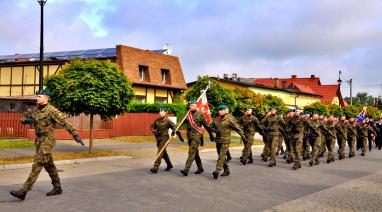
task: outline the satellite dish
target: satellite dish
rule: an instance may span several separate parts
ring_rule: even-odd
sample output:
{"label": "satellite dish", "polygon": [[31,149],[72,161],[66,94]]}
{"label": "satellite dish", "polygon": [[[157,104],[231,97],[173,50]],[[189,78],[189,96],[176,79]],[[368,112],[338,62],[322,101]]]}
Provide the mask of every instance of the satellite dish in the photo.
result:
{"label": "satellite dish", "polygon": [[172,46],[170,44],[166,44],[163,48],[165,50],[163,54],[171,55],[173,50]]}

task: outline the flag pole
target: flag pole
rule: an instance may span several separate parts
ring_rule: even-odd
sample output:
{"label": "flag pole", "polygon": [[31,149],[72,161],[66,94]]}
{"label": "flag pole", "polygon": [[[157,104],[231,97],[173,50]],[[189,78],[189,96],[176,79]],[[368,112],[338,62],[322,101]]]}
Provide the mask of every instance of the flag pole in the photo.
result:
{"label": "flag pole", "polygon": [[[160,150],[152,164],[154,164],[156,160],[158,160],[159,157],[163,152],[171,140],[172,138],[172,136],[170,136],[168,140],[166,142],[162,149]],[[186,114],[181,121],[181,122],[178,123],[177,127],[176,127],[174,132],[178,131],[178,130],[185,120],[190,111],[190,109],[189,109]],[[207,87],[201,91],[201,94],[197,100],[197,103],[205,92],[206,94],[206,91],[210,88],[211,84],[211,83],[209,80]]]}

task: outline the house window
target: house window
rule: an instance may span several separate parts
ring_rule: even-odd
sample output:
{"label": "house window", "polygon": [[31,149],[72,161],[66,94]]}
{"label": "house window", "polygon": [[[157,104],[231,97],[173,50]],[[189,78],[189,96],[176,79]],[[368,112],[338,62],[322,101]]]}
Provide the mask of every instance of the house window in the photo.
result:
{"label": "house window", "polygon": [[139,76],[141,81],[150,81],[149,78],[149,73],[148,73],[149,71],[148,66],[139,65]]}
{"label": "house window", "polygon": [[170,84],[170,73],[168,69],[161,69],[162,83],[166,84]]}
{"label": "house window", "polygon": [[135,101],[141,103],[145,103],[146,101],[146,96],[140,95],[136,95],[135,97]]}
{"label": "house window", "polygon": [[167,97],[155,97],[155,101],[154,99],[155,103],[168,103],[168,101]]}
{"label": "house window", "polygon": [[9,111],[13,111],[12,112],[16,111],[16,108],[17,106],[15,102],[11,102],[10,104],[9,102]]}

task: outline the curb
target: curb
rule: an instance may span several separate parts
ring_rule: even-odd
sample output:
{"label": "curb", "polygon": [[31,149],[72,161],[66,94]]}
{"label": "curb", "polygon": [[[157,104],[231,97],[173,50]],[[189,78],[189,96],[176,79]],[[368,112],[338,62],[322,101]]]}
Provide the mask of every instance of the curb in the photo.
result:
{"label": "curb", "polygon": [[[111,156],[109,157],[103,157],[87,158],[77,159],[67,160],[63,160],[55,161],[55,165],[61,165],[76,164],[92,162],[105,161],[116,160],[125,159],[129,159],[132,157],[128,156]],[[11,170],[16,169],[27,168],[31,167],[33,163],[25,163],[23,164],[14,164],[4,165],[0,165],[0,171],[3,170]]]}

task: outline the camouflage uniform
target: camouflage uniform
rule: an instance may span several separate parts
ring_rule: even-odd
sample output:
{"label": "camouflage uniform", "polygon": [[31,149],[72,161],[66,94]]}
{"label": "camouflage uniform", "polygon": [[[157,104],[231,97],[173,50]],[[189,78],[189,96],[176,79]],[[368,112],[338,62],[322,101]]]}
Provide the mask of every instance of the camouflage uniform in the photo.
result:
{"label": "camouflage uniform", "polygon": [[[262,136],[264,144],[263,150],[261,154],[263,161],[267,161],[267,160],[270,155],[270,149],[268,149],[267,138],[267,134],[264,132]],[[261,124],[264,126],[267,116],[266,116],[262,119]]]}
{"label": "camouflage uniform", "polygon": [[326,128],[333,134],[331,135],[327,134],[326,137],[326,144],[328,151],[328,157],[327,162],[334,162],[334,150],[336,137],[337,133],[336,124],[333,122],[326,121]]}
{"label": "camouflage uniform", "polygon": [[[185,122],[187,126],[187,135],[189,147],[188,157],[186,163],[184,171],[188,172],[194,160],[195,160],[197,166],[199,170],[203,169],[202,163],[199,154],[198,148],[202,138],[203,134],[199,133],[191,124],[190,120],[188,119],[187,118]],[[206,118],[201,111],[191,111],[192,118],[195,124],[199,127],[204,127],[213,139],[211,129]]]}
{"label": "camouflage uniform", "polygon": [[362,155],[363,157],[366,153],[366,149],[368,145],[368,134],[371,133],[375,133],[375,132],[372,128],[372,127],[367,124],[361,124],[357,126],[357,133],[359,138],[362,143],[362,148],[361,146],[362,153]]}
{"label": "camouflage uniform", "polygon": [[[319,153],[319,157],[323,157],[323,156],[326,151],[326,133],[321,131],[321,147]],[[326,121],[324,119],[320,119],[320,122],[322,122],[322,124],[326,126]]]}
{"label": "camouflage uniform", "polygon": [[246,140],[243,130],[242,130],[237,122],[237,121],[232,115],[228,114],[225,114],[227,115],[216,117],[218,118],[213,119],[212,125],[212,129],[216,134],[216,139],[215,137],[217,151],[218,155],[218,158],[216,166],[216,171],[218,174],[223,167],[225,170],[229,168],[227,159],[226,158],[228,149],[231,141],[230,140],[231,130],[235,131],[241,136],[243,140]]}
{"label": "camouflage uniform", "polygon": [[356,140],[358,135],[357,134],[357,126],[356,122],[352,122],[354,123],[349,123],[348,127],[348,131],[347,138],[349,149],[349,158],[355,156],[355,150]]}
{"label": "camouflage uniform", "polygon": [[[303,156],[303,160],[310,159],[311,152],[310,148],[311,144],[311,138],[310,140],[311,134],[310,129],[308,125],[309,124],[304,124],[304,133],[302,147]],[[306,119],[307,122],[305,123],[309,122],[311,125],[311,119]]]}
{"label": "camouflage uniform", "polygon": [[340,120],[342,121],[339,121],[336,127],[337,131],[337,142],[339,147],[338,152],[339,158],[340,160],[345,158],[345,149],[347,140],[347,136],[348,132],[347,133],[348,127],[348,123],[345,123],[347,122]]}
{"label": "camouflage uniform", "polygon": [[301,168],[301,160],[302,142],[304,134],[304,127],[305,125],[309,127],[311,129],[315,130],[312,125],[308,122],[306,118],[301,116],[295,116],[291,119],[290,123],[290,127],[292,135],[291,141],[292,147],[292,149],[294,153],[294,169]]}
{"label": "camouflage uniform", "polygon": [[331,135],[331,132],[328,130],[323,122],[317,119],[314,120],[312,119],[311,123],[314,128],[316,133],[312,132],[309,139],[312,141],[312,157],[310,163],[310,165],[313,165],[314,161],[317,166],[319,163],[319,157],[318,155],[321,148],[322,143],[321,140],[322,133],[327,133],[325,134]]}
{"label": "camouflage uniform", "polygon": [[[166,143],[169,138],[169,132],[168,134],[169,129],[175,130],[175,125],[169,118],[165,117],[159,117],[152,123],[151,128],[151,129],[155,136],[157,141],[158,153],[164,147]],[[161,163],[162,156],[165,161],[167,165],[167,168],[171,168],[173,167],[166,149],[162,152],[162,153],[154,163],[154,169],[152,170],[157,171]]]}
{"label": "camouflage uniform", "polygon": [[282,156],[285,152],[284,151],[283,144],[285,136],[285,131],[284,127],[280,127],[280,131],[278,140],[278,144],[277,148],[276,155],[280,155],[279,154],[281,150],[281,154]]}
{"label": "camouflage uniform", "polygon": [[276,165],[276,154],[278,143],[279,136],[280,132],[280,125],[284,127],[285,124],[283,120],[279,115],[275,114],[276,115],[271,115],[266,117],[264,121],[264,132],[266,135],[266,139],[267,151],[269,151],[270,159],[270,166]]}
{"label": "camouflage uniform", "polygon": [[54,130],[56,125],[62,126],[66,130],[73,136],[77,135],[76,131],[69,123],[65,121],[65,117],[64,114],[50,104],[46,104],[27,113],[24,113],[24,115],[21,119],[21,123],[26,124],[28,119],[32,119],[35,127],[36,140],[35,141],[36,149],[36,153],[34,157],[34,161],[32,166],[32,170],[28,178],[23,186],[23,190],[26,192],[30,191],[33,185],[37,179],[40,172],[43,167],[48,172],[51,179],[52,184],[55,186],[60,184],[60,181],[54,161],[52,157],[52,150],[56,143],[54,136]]}
{"label": "camouflage uniform", "polygon": [[286,146],[286,153],[285,151],[286,158],[288,163],[292,162],[294,158],[294,154],[293,149],[291,145],[291,140],[292,136],[291,129],[291,121],[293,117],[287,117],[285,121],[285,134],[284,138]]}
{"label": "camouflage uniform", "polygon": [[244,134],[247,140],[244,144],[243,154],[242,155],[241,160],[246,162],[248,160],[253,161],[252,155],[252,151],[251,147],[252,147],[254,141],[255,129],[262,134],[263,134],[263,129],[261,124],[257,118],[255,116],[251,115],[250,116],[244,115],[238,122],[242,128],[244,132]]}

